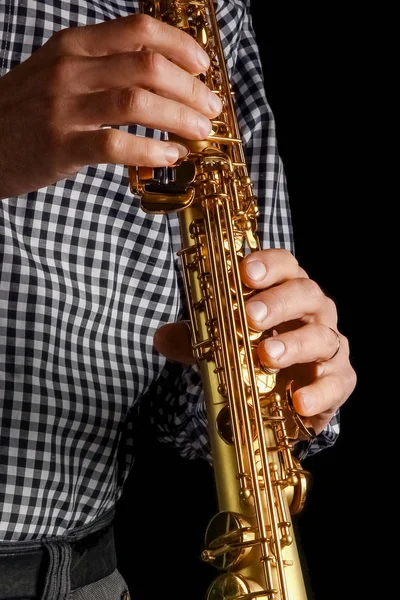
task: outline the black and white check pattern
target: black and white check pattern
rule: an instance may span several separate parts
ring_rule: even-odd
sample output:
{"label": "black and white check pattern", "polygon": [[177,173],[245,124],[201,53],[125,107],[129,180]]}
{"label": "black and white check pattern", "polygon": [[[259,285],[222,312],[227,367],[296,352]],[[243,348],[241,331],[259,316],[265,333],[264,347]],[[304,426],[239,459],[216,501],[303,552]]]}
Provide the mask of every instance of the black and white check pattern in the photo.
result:
{"label": "black and white check pattern", "polygon": [[[163,441],[174,444],[186,458],[208,455],[208,435],[198,370],[169,364],[153,350],[152,337],[159,326],[182,316],[182,296],[177,251],[180,247],[177,217],[145,216],[130,193],[124,166],[100,165],[84,168],[74,177],[27,195],[0,200],[0,540],[25,540],[60,534],[91,521],[116,504],[133,459],[133,416],[139,405],[147,407]],[[218,4],[218,16],[232,83],[236,92],[239,121],[261,211],[260,225],[263,247],[285,247],[293,251],[291,225],[284,174],[277,150],[273,118],[264,96],[261,68],[246,0],[221,0]],[[1,76],[26,59],[59,29],[102,22],[107,19],[125,16],[137,10],[137,2],[122,0],[0,0],[0,70]],[[301,452],[310,454],[334,443],[339,431],[338,417],[326,431]],[[149,130],[147,135],[161,135]]]}

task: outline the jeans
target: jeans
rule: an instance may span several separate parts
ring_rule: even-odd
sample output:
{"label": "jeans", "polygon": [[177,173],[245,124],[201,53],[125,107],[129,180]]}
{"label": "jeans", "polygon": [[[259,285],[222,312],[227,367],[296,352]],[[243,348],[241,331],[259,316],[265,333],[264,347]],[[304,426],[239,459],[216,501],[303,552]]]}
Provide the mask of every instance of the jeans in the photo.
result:
{"label": "jeans", "polygon": [[0,543],[0,600],[130,600],[126,582],[118,570],[114,540],[113,525],[114,509],[88,525],[70,531],[62,537],[44,538],[42,540],[11,543],[5,542]]}
{"label": "jeans", "polygon": [[89,585],[83,587],[74,591],[70,595],[69,600],[130,600],[129,592],[125,581],[119,572],[116,569],[111,575]]}

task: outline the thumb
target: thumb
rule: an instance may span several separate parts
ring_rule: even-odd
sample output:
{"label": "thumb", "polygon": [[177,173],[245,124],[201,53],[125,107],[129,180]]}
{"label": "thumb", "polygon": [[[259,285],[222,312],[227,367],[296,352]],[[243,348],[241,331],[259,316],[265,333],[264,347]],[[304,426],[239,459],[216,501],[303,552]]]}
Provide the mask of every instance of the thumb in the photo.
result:
{"label": "thumb", "polygon": [[153,339],[154,345],[157,351],[166,357],[170,360],[187,364],[192,364],[196,362],[193,353],[190,335],[189,322],[185,321],[181,321],[176,323],[169,323],[159,328],[156,332]]}

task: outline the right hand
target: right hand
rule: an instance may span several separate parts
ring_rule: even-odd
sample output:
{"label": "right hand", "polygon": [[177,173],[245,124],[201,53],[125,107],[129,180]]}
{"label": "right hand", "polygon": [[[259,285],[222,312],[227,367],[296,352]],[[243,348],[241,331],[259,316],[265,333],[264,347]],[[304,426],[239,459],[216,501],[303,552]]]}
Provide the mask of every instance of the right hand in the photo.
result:
{"label": "right hand", "polygon": [[[13,69],[0,80],[0,199],[33,191],[75,174],[85,165],[104,163],[158,167],[170,165],[185,154],[185,148],[174,143],[136,136],[116,129],[103,127],[136,124],[174,133],[186,139],[203,140],[211,131],[210,118],[216,117],[222,110],[217,97],[194,75],[207,71],[210,59],[192,37],[176,28],[141,13],[94,25],[64,29],[54,35],[25,62]],[[167,155],[170,148],[178,149],[179,154]],[[217,106],[210,106],[213,99]]]}

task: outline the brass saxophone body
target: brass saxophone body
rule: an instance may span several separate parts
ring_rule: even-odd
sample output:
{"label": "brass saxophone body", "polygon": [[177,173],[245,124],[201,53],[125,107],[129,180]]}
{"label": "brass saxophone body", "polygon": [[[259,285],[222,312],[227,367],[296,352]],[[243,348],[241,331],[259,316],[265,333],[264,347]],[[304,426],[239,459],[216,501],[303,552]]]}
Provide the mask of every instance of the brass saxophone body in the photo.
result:
{"label": "brass saxophone body", "polygon": [[[229,81],[212,0],[146,0],[141,3],[141,11],[182,29],[192,35],[209,54],[211,65],[207,73],[199,76],[222,101],[223,111],[213,122],[213,130],[206,140],[195,142],[172,137],[189,148],[188,156],[172,168],[154,169],[129,167],[131,192],[140,195],[143,211],[150,213],[178,212],[183,248],[180,252],[194,351],[200,368],[205,398],[219,511],[207,528],[202,559],[214,565],[221,573],[211,584],[206,594],[207,600],[305,600],[307,596],[291,516],[303,508],[308,475],[292,455],[294,434],[289,432],[287,415],[291,410],[291,386],[280,385],[278,373],[261,367],[255,355],[262,334],[248,330],[244,302],[253,292],[242,285],[239,272],[239,263],[246,253],[260,249],[256,233],[258,212],[256,199],[248,173],[235,111],[234,98]],[[297,430],[307,431],[299,417],[293,413]]]}

